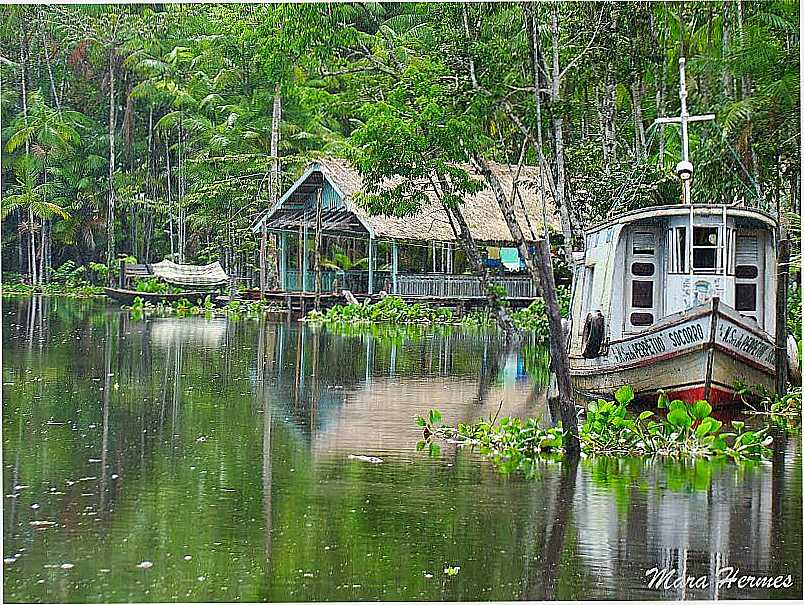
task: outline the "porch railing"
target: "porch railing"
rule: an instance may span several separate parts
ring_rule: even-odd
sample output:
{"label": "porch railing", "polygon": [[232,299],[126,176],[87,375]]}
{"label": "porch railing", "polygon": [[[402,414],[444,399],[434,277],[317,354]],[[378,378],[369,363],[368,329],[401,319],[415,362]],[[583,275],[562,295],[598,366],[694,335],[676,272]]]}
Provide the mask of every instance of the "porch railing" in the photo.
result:
{"label": "porch railing", "polygon": [[[480,279],[472,275],[430,274],[399,274],[397,278],[397,290],[399,295],[450,298],[460,298],[481,297],[486,294],[481,290]],[[496,285],[504,287],[508,296],[512,298],[535,298],[538,294],[533,286],[529,276],[494,276],[491,281]]]}
{"label": "porch railing", "polygon": [[[480,280],[477,276],[430,273],[401,273],[397,275],[395,292],[392,273],[388,271],[374,271],[373,276],[373,294],[382,290],[404,296],[416,296],[438,298],[468,298],[485,296],[480,287]],[[340,271],[326,270],[321,272],[321,292],[347,289],[356,294],[364,294],[368,292],[368,271]],[[538,294],[529,276],[492,276],[492,283],[504,287],[509,298],[535,298]],[[285,290],[291,292],[302,291],[301,271],[295,270],[287,270]],[[312,293],[315,289],[315,271],[307,271],[306,290]]]}

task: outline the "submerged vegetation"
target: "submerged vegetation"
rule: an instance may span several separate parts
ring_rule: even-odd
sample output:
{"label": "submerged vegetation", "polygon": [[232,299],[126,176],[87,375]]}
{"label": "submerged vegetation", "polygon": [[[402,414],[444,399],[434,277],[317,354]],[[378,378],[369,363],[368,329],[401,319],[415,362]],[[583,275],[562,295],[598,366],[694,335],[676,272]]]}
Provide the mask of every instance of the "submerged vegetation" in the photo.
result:
{"label": "submerged vegetation", "polygon": [[[361,304],[336,305],[323,311],[310,311],[304,319],[312,323],[333,324],[360,324],[369,323],[392,324],[454,324],[470,327],[492,327],[497,325],[488,310],[474,310],[461,317],[448,308],[440,308],[421,303],[407,304],[401,297],[390,295],[373,304],[367,299]],[[543,299],[537,298],[528,307],[512,311],[510,315],[515,327],[519,330],[536,333],[543,341],[550,337],[546,307]],[[569,306],[569,288],[558,288],[561,315],[567,317]]]}
{"label": "submerged vegetation", "polygon": [[[726,430],[721,422],[711,416],[712,406],[701,399],[691,406],[679,400],[669,401],[662,395],[658,406],[667,410],[665,415],[646,410],[635,415],[626,408],[633,402],[633,390],[627,386],[618,390],[613,401],[600,400],[589,403],[579,433],[581,452],[588,456],[654,456],[674,458],[727,458],[736,461],[770,459],[772,438],[768,426],[756,430],[747,428],[744,422],[734,420]],[[418,416],[415,421],[423,429],[424,441],[420,442],[419,449],[435,438],[441,438],[462,446],[476,447],[479,453],[489,458],[500,472],[509,473],[516,471],[530,472],[537,461],[559,457],[564,453],[567,436],[560,426],[542,427],[538,418],[521,419],[508,417],[478,421],[470,424],[459,423],[456,428],[443,424],[441,414],[432,409],[427,417]]]}

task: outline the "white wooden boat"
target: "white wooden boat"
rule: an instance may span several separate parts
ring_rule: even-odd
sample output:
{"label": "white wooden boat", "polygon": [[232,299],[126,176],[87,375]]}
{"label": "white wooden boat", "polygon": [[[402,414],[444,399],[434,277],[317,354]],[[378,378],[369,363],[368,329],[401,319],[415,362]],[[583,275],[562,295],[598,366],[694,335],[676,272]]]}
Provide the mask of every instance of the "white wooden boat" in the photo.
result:
{"label": "white wooden boat", "polygon": [[716,406],[737,401],[736,385],[759,386],[772,392],[775,387],[776,347],[777,250],[780,234],[776,219],[763,211],[740,204],[704,205],[692,203],[690,184],[693,167],[688,158],[687,121],[710,119],[714,116],[687,116],[682,58],[682,117],[663,121],[678,121],[682,126],[682,160],[678,167],[685,203],[627,212],[591,228],[585,234],[585,252],[575,254],[575,270],[569,339],[570,372],[576,387],[583,393],[608,397],[621,385],[632,384],[638,400],[650,402],[661,392],[689,402],[704,398]]}

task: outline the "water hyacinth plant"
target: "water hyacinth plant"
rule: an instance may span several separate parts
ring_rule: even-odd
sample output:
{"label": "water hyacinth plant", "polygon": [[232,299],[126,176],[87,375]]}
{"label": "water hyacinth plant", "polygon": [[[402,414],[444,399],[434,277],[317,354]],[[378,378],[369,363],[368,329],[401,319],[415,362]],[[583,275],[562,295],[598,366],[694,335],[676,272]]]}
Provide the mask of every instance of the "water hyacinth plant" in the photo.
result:
{"label": "water hyacinth plant", "polygon": [[[722,430],[724,424],[711,416],[712,406],[702,399],[690,405],[678,400],[669,401],[663,396],[659,404],[668,410],[665,418],[647,409],[635,416],[626,409],[634,398],[633,388],[626,386],[618,390],[613,401],[600,400],[589,404],[579,432],[582,453],[587,456],[658,456],[674,458],[725,458],[737,461],[766,459],[770,457],[772,438],[767,434],[768,426],[758,430],[747,429],[744,422],[732,421],[729,430]],[[459,445],[476,447],[479,453],[489,458],[501,472],[523,471],[527,474],[537,460],[562,456],[567,435],[560,426],[540,427],[538,418],[527,419],[509,418],[481,420],[472,424],[459,424],[453,427],[441,423],[441,414],[432,409],[427,418],[420,416],[415,421],[423,430],[424,439],[417,447],[421,449],[434,438],[440,438]]]}
{"label": "water hyacinth plant", "polygon": [[734,421],[730,424],[733,431],[721,432],[722,423],[711,416],[712,406],[703,399],[689,405],[680,400],[668,401],[664,394],[660,395],[658,407],[668,410],[665,419],[646,409],[635,417],[627,413],[627,407],[634,399],[633,389],[629,386],[623,386],[616,392],[614,401],[600,400],[587,406],[586,419],[580,429],[581,446],[584,451],[595,454],[636,455],[653,454],[676,457],[693,456],[707,457],[716,456],[728,456],[734,459],[760,459],[769,457],[772,438],[766,435],[767,427],[756,431],[745,430],[745,422]]}
{"label": "water hyacinth plant", "polygon": [[455,318],[452,310],[445,308],[436,308],[420,303],[410,305],[406,304],[402,298],[395,296],[387,296],[376,303],[371,303],[367,300],[362,304],[335,305],[323,312],[312,311],[304,318],[308,321],[318,323],[411,323],[442,324],[455,323]]}

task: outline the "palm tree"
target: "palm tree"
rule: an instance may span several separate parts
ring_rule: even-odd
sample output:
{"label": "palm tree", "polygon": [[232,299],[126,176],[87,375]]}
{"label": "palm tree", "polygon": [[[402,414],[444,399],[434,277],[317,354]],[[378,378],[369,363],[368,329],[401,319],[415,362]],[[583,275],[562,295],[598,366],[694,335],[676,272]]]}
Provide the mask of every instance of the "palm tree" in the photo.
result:
{"label": "palm tree", "polygon": [[[42,272],[36,270],[37,259],[35,235],[36,231],[42,228],[43,222],[57,216],[67,220],[70,216],[68,212],[58,205],[48,201],[52,187],[51,183],[39,182],[41,168],[31,155],[20,157],[15,164],[14,171],[16,182],[10,189],[9,194],[4,196],[0,208],[0,218],[5,218],[14,211],[27,212],[29,219],[20,223],[20,236],[26,232],[29,237],[29,260],[30,274],[34,286],[42,283]],[[39,261],[41,265],[46,243],[44,236],[39,251]],[[37,219],[41,221],[39,225],[35,224]]]}
{"label": "palm tree", "polygon": [[[22,187],[17,195],[23,195],[22,201],[17,203],[29,207],[29,221],[26,228],[31,239],[31,262],[35,264],[35,244],[33,240],[35,223],[32,211],[34,206],[45,208],[41,203],[48,203],[44,196],[50,195],[53,189],[49,186],[50,162],[54,157],[69,152],[74,145],[80,142],[78,130],[85,117],[79,112],[70,110],[58,111],[48,106],[41,95],[32,92],[28,97],[28,109],[14,121],[10,129],[7,150],[12,153],[24,146],[26,161],[22,163],[17,174],[18,182]],[[42,283],[47,280],[49,251],[50,247],[49,235],[52,212],[45,211],[42,215],[38,269],[32,264],[31,269],[32,282]],[[60,208],[57,204],[49,204],[53,207]],[[42,179],[41,185],[36,181]]]}

